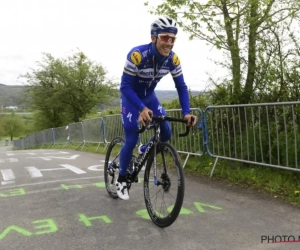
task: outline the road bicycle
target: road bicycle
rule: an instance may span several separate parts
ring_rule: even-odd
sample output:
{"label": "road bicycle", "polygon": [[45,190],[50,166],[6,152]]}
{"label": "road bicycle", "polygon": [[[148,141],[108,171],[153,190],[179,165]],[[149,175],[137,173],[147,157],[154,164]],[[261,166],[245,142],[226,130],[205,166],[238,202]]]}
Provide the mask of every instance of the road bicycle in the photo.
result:
{"label": "road bicycle", "polygon": [[[140,128],[136,133],[141,133],[153,129],[154,134],[146,144],[146,148],[144,153],[133,156],[130,164],[127,170],[127,180],[128,192],[132,184],[138,182],[138,175],[145,164],[144,173],[143,186],[145,203],[149,215],[154,224],[160,227],[165,227],[169,226],[175,221],[179,214],[183,203],[185,186],[185,182],[182,164],[180,157],[174,147],[170,143],[160,141],[160,124],[165,121],[187,123],[184,119],[175,118],[168,116],[152,116],[152,122]],[[104,168],[104,173],[106,188],[109,195],[113,198],[118,199],[115,187],[115,183],[118,177],[120,152],[113,156],[112,151],[118,145],[123,145],[125,141],[122,137],[116,137],[111,142],[107,150]],[[187,125],[185,133],[179,134],[179,137],[187,136],[191,130]]]}

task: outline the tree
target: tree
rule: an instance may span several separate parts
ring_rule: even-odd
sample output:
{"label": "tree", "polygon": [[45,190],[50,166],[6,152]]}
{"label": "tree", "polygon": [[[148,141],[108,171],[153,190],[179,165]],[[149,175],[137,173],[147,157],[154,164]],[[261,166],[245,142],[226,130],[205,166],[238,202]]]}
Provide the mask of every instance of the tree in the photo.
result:
{"label": "tree", "polygon": [[78,122],[82,119],[99,103],[107,103],[112,96],[116,96],[119,92],[115,90],[116,85],[105,77],[106,72],[103,67],[89,60],[81,51],[65,59],[55,58],[50,54],[44,54],[42,62],[38,62],[38,68],[29,73],[21,76],[26,79],[31,86],[30,91],[34,107],[37,111],[36,116],[40,128],[58,127],[64,125],[68,122]]}
{"label": "tree", "polygon": [[[276,36],[276,26],[289,19],[289,25],[292,25],[294,20],[299,17],[300,8],[300,4],[298,0],[221,0],[204,0],[200,1],[180,0],[165,0],[163,3],[157,6],[156,10],[151,12],[157,14],[165,14],[176,19],[179,24],[183,29],[191,34],[190,39],[197,38],[203,40],[219,49],[223,50],[229,58],[229,63],[220,63],[227,67],[231,73],[231,81],[232,90],[231,103],[247,103],[251,101],[254,95],[255,84],[255,77],[257,72],[259,48],[263,46],[273,32],[272,39],[276,41],[275,47],[277,45]],[[289,26],[285,26],[287,31]]]}
{"label": "tree", "polygon": [[10,140],[12,141],[14,137],[20,136],[23,133],[24,129],[24,124],[22,120],[19,116],[12,113],[11,115],[7,115],[3,118],[2,122],[3,134],[6,135],[10,136]]}

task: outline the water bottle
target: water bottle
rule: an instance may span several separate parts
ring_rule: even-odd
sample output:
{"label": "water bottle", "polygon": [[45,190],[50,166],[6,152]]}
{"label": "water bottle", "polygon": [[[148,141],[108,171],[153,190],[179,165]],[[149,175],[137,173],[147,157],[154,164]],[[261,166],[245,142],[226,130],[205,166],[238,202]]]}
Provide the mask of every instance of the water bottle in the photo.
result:
{"label": "water bottle", "polygon": [[147,149],[147,145],[143,145],[143,144],[139,146],[138,149],[138,153],[139,155],[143,154],[146,150]]}

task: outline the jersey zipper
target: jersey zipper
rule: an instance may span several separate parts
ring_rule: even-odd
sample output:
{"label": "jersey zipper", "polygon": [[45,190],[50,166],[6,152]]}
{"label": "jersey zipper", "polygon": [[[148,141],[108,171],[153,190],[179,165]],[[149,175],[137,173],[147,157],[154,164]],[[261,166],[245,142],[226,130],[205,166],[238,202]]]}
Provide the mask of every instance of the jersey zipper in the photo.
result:
{"label": "jersey zipper", "polygon": [[168,59],[169,59],[170,55],[168,57],[163,63],[161,67],[159,68],[161,69],[157,69],[157,65],[158,66],[156,62],[155,56],[153,54],[153,77],[149,84],[148,83],[148,87],[146,87],[145,90],[145,95],[146,97],[147,89],[147,88],[151,88],[150,87],[152,83],[155,79],[157,75],[160,71],[163,66],[164,66]]}

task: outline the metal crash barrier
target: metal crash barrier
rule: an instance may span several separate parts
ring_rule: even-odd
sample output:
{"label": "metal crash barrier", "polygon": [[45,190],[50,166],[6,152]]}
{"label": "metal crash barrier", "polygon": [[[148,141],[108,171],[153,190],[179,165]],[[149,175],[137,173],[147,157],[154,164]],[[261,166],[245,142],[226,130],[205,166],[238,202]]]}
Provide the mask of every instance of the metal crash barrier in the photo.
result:
{"label": "metal crash barrier", "polygon": [[[205,153],[216,159],[211,172],[211,177],[220,159],[277,168],[294,171],[299,171],[299,159],[300,151],[299,147],[300,141],[299,127],[300,123],[300,102],[284,102],[280,103],[270,103],[235,105],[229,105],[209,106],[205,108],[204,112],[199,108],[192,108],[191,112],[198,117],[197,125],[188,137],[179,137],[178,134],[185,130],[185,124],[171,123],[172,133],[172,137],[170,143],[177,149],[180,154],[186,154],[186,158],[184,162],[184,167],[190,155],[193,155],[201,158]],[[67,126],[47,129],[27,136],[12,142],[15,149],[24,149],[37,146],[46,147],[50,147],[54,145],[61,145],[65,148],[72,144],[77,146],[76,150],[92,144],[97,144],[97,152],[102,143],[105,151],[110,142],[117,136],[125,137],[121,119],[121,115],[108,115],[106,116],[93,119],[88,119],[81,122],[69,124]],[[176,117],[182,117],[180,109],[165,110],[169,116]],[[138,144],[146,141],[150,139],[150,131],[141,134]]]}
{"label": "metal crash barrier", "polygon": [[300,142],[299,128],[300,122],[300,102],[284,102],[280,103],[265,103],[259,104],[237,105],[209,106],[204,110],[206,140],[205,143],[208,154],[216,159],[211,172],[211,176],[215,170],[218,160],[222,159],[283,169],[287,170],[298,171],[300,150],[299,146]]}

